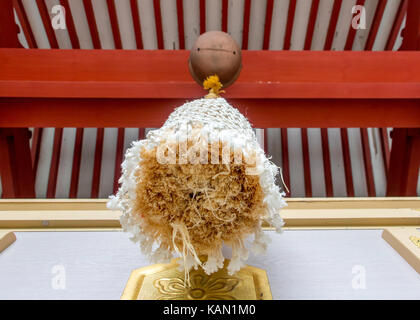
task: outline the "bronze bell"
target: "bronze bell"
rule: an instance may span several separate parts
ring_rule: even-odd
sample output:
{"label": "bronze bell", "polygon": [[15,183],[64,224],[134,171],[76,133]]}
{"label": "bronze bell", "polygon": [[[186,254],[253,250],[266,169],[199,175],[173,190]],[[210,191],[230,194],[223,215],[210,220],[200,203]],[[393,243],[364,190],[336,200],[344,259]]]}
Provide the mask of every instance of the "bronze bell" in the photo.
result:
{"label": "bronze bell", "polygon": [[225,88],[232,84],[238,77],[242,68],[241,57],[241,50],[239,46],[232,36],[224,32],[218,31],[209,31],[199,36],[195,42],[191,50],[189,60],[189,70],[191,75],[198,84],[202,86],[204,80],[209,76],[217,74],[224,88]]}

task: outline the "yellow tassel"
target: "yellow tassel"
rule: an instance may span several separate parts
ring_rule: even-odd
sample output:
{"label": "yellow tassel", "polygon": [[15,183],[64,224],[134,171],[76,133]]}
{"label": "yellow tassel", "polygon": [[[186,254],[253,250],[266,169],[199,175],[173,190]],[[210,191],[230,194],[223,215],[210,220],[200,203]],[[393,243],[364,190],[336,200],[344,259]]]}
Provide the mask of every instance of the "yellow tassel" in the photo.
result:
{"label": "yellow tassel", "polygon": [[220,93],[224,93],[225,91],[220,89],[224,86],[223,85],[220,81],[219,77],[217,75],[213,75],[208,77],[204,80],[203,85],[204,89],[209,90],[209,94],[206,95],[205,98],[215,98],[220,97]]}

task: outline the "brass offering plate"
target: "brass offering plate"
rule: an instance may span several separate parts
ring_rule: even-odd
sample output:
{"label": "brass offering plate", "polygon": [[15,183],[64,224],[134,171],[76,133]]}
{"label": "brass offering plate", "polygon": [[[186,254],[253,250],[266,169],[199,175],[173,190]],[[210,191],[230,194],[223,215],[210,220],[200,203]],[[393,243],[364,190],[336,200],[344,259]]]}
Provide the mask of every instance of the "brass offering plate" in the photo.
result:
{"label": "brass offering plate", "polygon": [[157,264],[134,270],[131,274],[121,297],[124,300],[272,300],[271,290],[268,281],[267,275],[265,270],[249,266],[246,266],[232,276],[228,275],[227,270],[227,266],[230,260],[225,260],[224,268],[208,276],[201,268],[190,272],[190,285],[184,282],[184,272],[179,270],[178,259],[174,259],[168,264]]}

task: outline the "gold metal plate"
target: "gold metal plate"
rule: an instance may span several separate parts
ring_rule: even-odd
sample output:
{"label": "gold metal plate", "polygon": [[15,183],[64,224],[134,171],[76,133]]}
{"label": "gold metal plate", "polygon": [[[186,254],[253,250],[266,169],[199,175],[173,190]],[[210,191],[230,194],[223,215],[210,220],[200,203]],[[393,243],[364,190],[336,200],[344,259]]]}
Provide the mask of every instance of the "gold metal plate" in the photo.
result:
{"label": "gold metal plate", "polygon": [[190,285],[184,284],[184,272],[179,270],[178,259],[174,259],[168,264],[158,264],[134,270],[131,274],[121,298],[124,300],[272,300],[271,292],[267,276],[265,270],[249,266],[243,268],[233,276],[228,275],[227,270],[227,265],[230,260],[225,260],[224,268],[208,276],[201,268],[190,272]]}

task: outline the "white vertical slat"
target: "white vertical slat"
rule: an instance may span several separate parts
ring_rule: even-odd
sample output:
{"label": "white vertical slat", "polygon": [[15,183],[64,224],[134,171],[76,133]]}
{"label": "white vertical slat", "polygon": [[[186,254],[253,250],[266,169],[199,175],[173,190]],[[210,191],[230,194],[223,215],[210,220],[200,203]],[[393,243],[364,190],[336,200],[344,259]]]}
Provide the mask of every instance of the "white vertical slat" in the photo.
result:
{"label": "white vertical slat", "polygon": [[420,174],[419,172],[417,187],[417,196],[420,196]]}
{"label": "white vertical slat", "polygon": [[25,48],[29,48],[29,46],[25,36],[23,32],[23,30],[20,21],[18,17],[15,8],[14,10],[15,21],[19,28],[18,39],[21,45]]}
{"label": "white vertical slat", "polygon": [[406,23],[406,20],[407,16],[404,17],[404,18],[400,29],[396,40],[393,49],[393,51],[397,51],[401,46],[403,41],[402,32],[402,31],[405,27]]}
{"label": "white vertical slat", "polygon": [[115,167],[116,153],[117,140],[118,128],[106,128],[104,131],[104,139],[101,166],[100,174],[99,193],[99,198],[106,198],[113,193],[113,187]]}
{"label": "white vertical slat", "polygon": [[364,50],[366,42],[368,38],[372,25],[375,14],[376,9],[379,2],[378,0],[369,0],[371,1],[366,1],[364,7],[365,7],[366,17],[366,29],[358,29],[356,32],[355,38],[353,44],[352,50],[355,51],[360,51]]}
{"label": "white vertical slat", "polygon": [[311,50],[323,50],[324,48],[329,26],[331,16],[334,3],[334,0],[320,0],[319,6],[317,14],[316,21],[314,28],[313,38],[312,39]]}
{"label": "white vertical slat", "polygon": [[200,12],[199,1],[193,0],[183,0],[183,7],[184,23],[185,45],[187,50],[191,49],[195,41],[200,33]]}
{"label": "white vertical slat", "polygon": [[78,198],[91,198],[91,193],[93,174],[95,151],[97,129],[93,128],[85,128],[84,130],[82,146],[81,162],[80,167],[78,186],[77,195]]}
{"label": "white vertical slat", "polygon": [[237,42],[240,46],[242,45],[244,14],[244,6],[245,0],[229,0],[228,5],[228,32]]}
{"label": "white vertical slat", "polygon": [[55,128],[44,128],[41,139],[42,139],[42,142],[40,150],[37,172],[35,179],[35,192],[37,198],[45,198],[47,194],[48,181],[49,177],[52,156],[54,136]]}
{"label": "white vertical slat", "polygon": [[375,187],[376,195],[377,196],[381,197],[386,195],[386,187],[387,185],[385,168],[383,159],[384,155],[381,146],[381,137],[378,128],[368,128],[369,141],[369,145],[371,152],[371,157],[373,174]]}
{"label": "white vertical slat", "polygon": [[290,189],[292,197],[305,197],[304,173],[303,158],[302,148],[301,133],[301,129],[297,128],[288,128],[288,149],[289,155],[290,177]]}
{"label": "white vertical slat", "polygon": [[92,0],[92,5],[97,26],[99,36],[102,49],[115,49],[115,45],[113,37],[112,29],[107,5],[106,0]]}
{"label": "white vertical slat", "polygon": [[121,40],[123,49],[130,49],[132,50],[137,48],[133,23],[131,8],[130,4],[130,0],[114,0],[120,33]]}
{"label": "white vertical slat", "polygon": [[[72,46],[68,31],[67,29],[60,29],[56,30],[53,28],[58,45],[60,49],[70,49],[73,47]],[[51,20],[51,22],[54,15],[52,13],[52,8],[57,5],[61,5],[59,0],[45,0],[45,3],[48,10]]]}
{"label": "white vertical slat", "polygon": [[179,49],[179,43],[178,22],[177,7],[176,0],[160,0],[161,5],[162,27],[163,32],[164,48],[167,49],[173,49],[171,50]]}
{"label": "white vertical slat", "polygon": [[38,8],[34,0],[22,0],[23,5],[32,31],[37,44],[38,48],[43,49],[51,49],[48,39]]}
{"label": "white vertical slat", "polygon": [[217,30],[219,31],[221,30],[222,22],[222,1],[220,0],[206,0],[206,31],[213,31]]}
{"label": "white vertical slat", "polygon": [[264,34],[265,22],[266,8],[267,0],[260,0],[258,1],[251,1],[250,22],[249,30],[249,34],[248,49],[253,50],[260,50],[262,49]]}
{"label": "white vertical slat", "polygon": [[304,0],[297,0],[294,20],[292,33],[291,38],[290,50],[303,50],[305,42],[307,31],[308,22],[311,9],[312,1]]}
{"label": "white vertical slat", "polygon": [[357,0],[347,0],[342,2],[342,4],[335,32],[331,50],[339,51],[344,49],[349,31],[351,27],[351,21],[353,16],[352,11],[353,6],[356,4]]}
{"label": "white vertical slat", "polygon": [[272,157],[272,162],[276,164],[276,165],[280,167],[282,166],[281,151],[281,130],[278,128],[271,128],[267,130],[268,132],[268,145],[267,147],[268,155]]}
{"label": "white vertical slat", "polygon": [[344,166],[343,156],[342,152],[341,135],[339,128],[328,128],[328,136],[330,159],[332,176],[333,192],[334,197],[343,197],[347,196],[346,184]]}
{"label": "white vertical slat", "polygon": [[124,142],[124,150],[125,150],[130,147],[133,142],[138,140],[139,130],[138,128],[127,128],[125,129]]}
{"label": "white vertical slat", "polygon": [[326,197],[326,192],[325,179],[323,161],[322,143],[321,136],[321,130],[318,128],[308,128],[308,144],[310,163],[310,171],[311,179],[312,193],[313,197]]}
{"label": "white vertical slat", "polygon": [[273,14],[271,28],[269,48],[271,50],[282,50],[284,46],[284,40],[287,22],[288,12],[290,1],[288,0],[275,0],[273,7]]}
{"label": "white vertical slat", "polygon": [[75,142],[76,128],[64,128],[63,131],[61,150],[59,158],[59,165],[57,175],[56,198],[68,198],[70,189],[72,171],[73,157]]}
{"label": "white vertical slat", "polygon": [[141,28],[143,44],[143,48],[149,50],[158,49],[157,41],[156,28],[154,11],[153,0],[138,0],[139,16],[140,16]]}
{"label": "white vertical slat", "polygon": [[93,45],[88,23],[82,0],[72,0],[68,1],[69,5],[72,15],[76,31],[77,36],[79,40],[80,48],[83,49],[93,49]]}
{"label": "white vertical slat", "polygon": [[380,24],[376,38],[373,47],[373,51],[380,51],[384,50],[393,25],[394,20],[397,14],[400,3],[400,0],[388,0],[385,9],[382,20]]}
{"label": "white vertical slat", "polygon": [[349,128],[348,131],[349,145],[351,162],[353,182],[354,186],[355,196],[358,197],[363,197],[367,196],[367,187],[363,157],[363,151],[361,141],[360,128]]}

